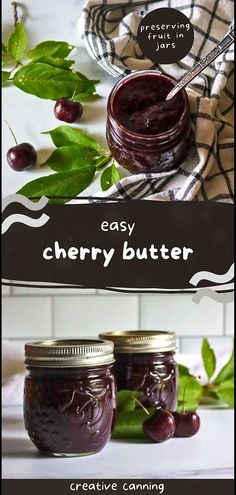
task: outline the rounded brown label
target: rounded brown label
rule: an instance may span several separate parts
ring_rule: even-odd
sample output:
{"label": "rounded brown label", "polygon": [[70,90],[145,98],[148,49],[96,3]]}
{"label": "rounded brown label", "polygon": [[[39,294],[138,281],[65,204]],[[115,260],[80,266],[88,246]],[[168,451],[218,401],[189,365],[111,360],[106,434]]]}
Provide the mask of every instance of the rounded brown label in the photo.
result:
{"label": "rounded brown label", "polygon": [[142,20],[138,28],[137,39],[138,43],[143,54],[154,63],[167,64],[176,63],[185,57],[189,52],[192,46],[194,38],[194,34],[193,27],[190,21],[183,13],[176,9],[172,8],[160,8],[154,10],[146,15]]}

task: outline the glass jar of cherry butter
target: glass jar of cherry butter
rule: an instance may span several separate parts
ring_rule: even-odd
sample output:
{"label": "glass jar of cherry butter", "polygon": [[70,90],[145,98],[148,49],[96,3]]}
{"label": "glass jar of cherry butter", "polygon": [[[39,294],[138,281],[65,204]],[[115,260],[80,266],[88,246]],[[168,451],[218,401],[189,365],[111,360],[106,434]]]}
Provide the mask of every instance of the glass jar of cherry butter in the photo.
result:
{"label": "glass jar of cherry butter", "polygon": [[110,439],[114,424],[116,404],[116,389],[113,368],[114,359],[113,350],[113,343],[100,340],[62,340],[31,343],[25,345],[25,361],[28,372],[25,382],[24,393],[24,416],[25,426],[30,438],[40,452],[56,456],[79,456],[93,454],[100,451]]}
{"label": "glass jar of cherry butter", "polygon": [[153,173],[173,170],[182,164],[188,153],[192,139],[190,119],[190,107],[187,92],[183,90],[166,102],[166,96],[174,86],[176,82],[172,77],[161,74],[153,70],[147,70],[132,73],[118,81],[109,95],[107,109],[107,140],[111,153],[118,163],[133,173]]}
{"label": "glass jar of cherry butter", "polygon": [[116,332],[108,332],[100,334],[99,337],[114,342],[115,368],[115,374],[118,390],[122,389],[139,391],[142,393],[140,400],[144,405],[159,408],[159,407],[174,410],[177,404],[177,366],[174,358],[176,347],[176,334],[173,332],[155,331],[120,331]]}

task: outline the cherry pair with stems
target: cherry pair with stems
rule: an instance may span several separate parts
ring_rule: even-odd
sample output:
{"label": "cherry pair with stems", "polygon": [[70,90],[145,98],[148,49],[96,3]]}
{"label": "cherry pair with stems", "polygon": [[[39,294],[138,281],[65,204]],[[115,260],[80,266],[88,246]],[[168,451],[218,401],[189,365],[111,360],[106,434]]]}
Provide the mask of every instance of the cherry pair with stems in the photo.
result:
{"label": "cherry pair with stems", "polygon": [[143,430],[146,436],[155,442],[160,443],[165,441],[173,437],[190,437],[195,435],[198,431],[200,427],[200,417],[196,411],[185,411],[185,403],[186,391],[190,381],[191,381],[192,377],[190,377],[186,384],[183,394],[183,408],[182,412],[173,411],[173,412],[166,409],[158,408],[152,416],[149,412],[135,397],[135,399],[141,407],[142,407],[149,417],[143,422]]}
{"label": "cherry pair with stems", "polygon": [[[37,153],[34,147],[29,143],[24,143],[18,144],[15,136],[12,130],[7,123],[12,135],[16,145],[10,148],[7,153],[7,161],[9,165],[13,170],[18,171],[23,171],[31,168],[36,164],[37,158]],[[72,101],[64,98],[60,98],[56,103],[54,107],[54,113],[57,119],[68,123],[72,123],[81,118],[83,111],[83,107],[81,103]]]}

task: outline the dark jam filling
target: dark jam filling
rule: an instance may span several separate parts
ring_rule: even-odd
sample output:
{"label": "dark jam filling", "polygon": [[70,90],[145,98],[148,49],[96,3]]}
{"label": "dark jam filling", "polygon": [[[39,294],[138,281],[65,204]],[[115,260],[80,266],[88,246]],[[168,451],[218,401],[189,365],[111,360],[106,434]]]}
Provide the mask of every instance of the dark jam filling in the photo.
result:
{"label": "dark jam filling", "polygon": [[174,86],[173,82],[169,79],[160,75],[145,75],[129,80],[120,86],[114,98],[113,105],[114,116],[121,125],[131,131],[140,134],[145,134],[150,135],[163,133],[171,129],[180,119],[184,111],[185,106],[184,97],[179,93],[170,100],[165,101],[166,96]]}
{"label": "dark jam filling", "polygon": [[176,406],[177,398],[177,376],[176,365],[172,353],[158,354],[147,353],[149,354],[115,354],[116,361],[115,364],[115,373],[118,391],[124,389],[138,391],[142,393],[140,400],[144,406],[174,410]]}
{"label": "dark jam filling", "polygon": [[25,425],[30,438],[39,450],[45,453],[62,454],[90,454],[100,451],[110,439],[114,423],[116,402],[114,378],[109,372],[78,375],[70,371],[66,371],[64,376],[58,370],[47,374],[39,372],[26,377],[24,396],[24,415]]}

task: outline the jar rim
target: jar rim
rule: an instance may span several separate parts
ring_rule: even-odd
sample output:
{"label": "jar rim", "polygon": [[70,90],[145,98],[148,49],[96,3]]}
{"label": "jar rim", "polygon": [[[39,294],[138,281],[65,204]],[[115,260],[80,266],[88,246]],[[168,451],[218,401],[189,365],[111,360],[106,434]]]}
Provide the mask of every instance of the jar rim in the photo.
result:
{"label": "jar rim", "polygon": [[156,134],[141,134],[137,132],[132,131],[125,127],[119,122],[116,119],[113,106],[115,97],[121,85],[123,85],[125,81],[133,78],[137,78],[141,76],[150,74],[151,75],[161,76],[163,78],[175,83],[178,81],[171,76],[167,74],[162,74],[161,72],[154,70],[144,70],[140,71],[133,71],[119,80],[112,89],[108,98],[108,104],[109,114],[108,118],[111,119],[116,126],[119,131],[124,132],[128,138],[133,139],[140,141],[144,141],[143,140],[151,142],[158,139],[158,140],[162,141],[169,138],[173,136],[173,131],[179,130],[186,122],[189,117],[189,103],[188,96],[184,88],[179,93],[182,97],[184,99],[185,105],[184,111],[181,116],[179,120],[174,124],[172,128],[166,131]]}
{"label": "jar rim", "polygon": [[176,333],[171,331],[151,330],[130,330],[126,331],[116,331],[104,332],[99,334],[99,338],[111,341],[114,345],[114,352],[121,353],[154,353],[158,352],[162,353],[167,352],[174,352],[176,349]]}
{"label": "jar rim", "polygon": [[110,341],[105,341],[102,339],[66,339],[62,340],[49,340],[25,343],[25,362],[26,366],[41,367],[54,367],[58,368],[69,367],[89,367],[112,364],[114,361],[114,352],[113,354],[114,344]]}

